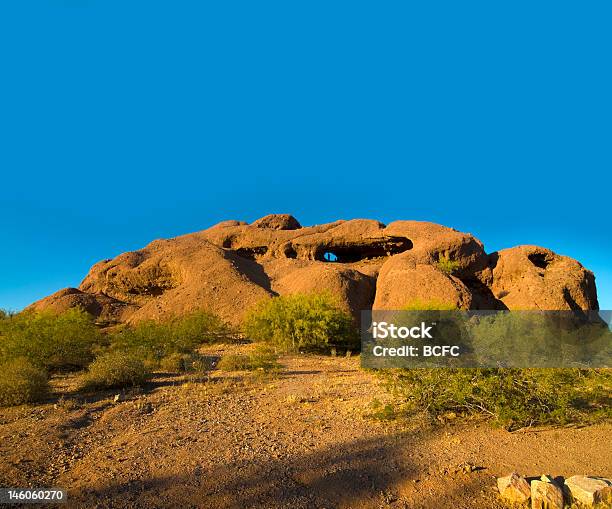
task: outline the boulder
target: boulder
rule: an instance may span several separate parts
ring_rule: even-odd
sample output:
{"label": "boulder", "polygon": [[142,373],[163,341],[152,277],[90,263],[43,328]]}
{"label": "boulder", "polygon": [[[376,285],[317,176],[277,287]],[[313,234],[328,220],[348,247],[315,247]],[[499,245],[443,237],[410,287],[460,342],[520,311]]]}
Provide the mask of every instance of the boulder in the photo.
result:
{"label": "boulder", "polygon": [[576,475],[565,480],[565,485],[570,495],[573,502],[577,502],[588,507],[591,507],[597,504],[603,504],[607,507],[612,507],[612,480],[598,477],[591,477],[580,475]]}
{"label": "boulder", "polygon": [[531,490],[529,484],[524,477],[515,472],[513,472],[507,476],[498,478],[497,481],[497,487],[502,498],[508,502],[515,504],[523,504],[528,501],[531,495]]}
{"label": "boulder", "polygon": [[292,215],[286,214],[272,214],[263,217],[255,221],[252,226],[260,228],[268,228],[278,230],[295,230],[301,228],[300,223]]}
{"label": "boulder", "polygon": [[531,483],[531,509],[563,509],[564,505],[562,489],[554,483],[552,479],[547,476],[542,476],[541,480],[533,480]]}
{"label": "boulder", "polygon": [[245,225],[249,224],[243,221],[233,220],[226,220],[218,223],[211,227],[211,229],[216,228],[223,228],[237,226]]}
{"label": "boulder", "polygon": [[373,309],[403,309],[408,305],[418,303],[435,302],[463,309],[469,309],[471,302],[471,292],[459,279],[444,273],[432,265],[412,264],[410,259],[402,257],[395,257],[384,264],[377,279],[376,294]]}
{"label": "boulder", "polygon": [[79,307],[100,321],[107,322],[118,322],[125,321],[137,308],[137,307],[110,297],[102,293],[87,293],[75,288],[65,288],[29,306],[26,310],[35,311],[45,311],[60,314],[71,308]]}
{"label": "boulder", "polygon": [[225,250],[198,238],[185,237],[168,241],[155,241],[142,250],[122,255],[112,260],[96,264],[81,285],[82,292],[103,293],[113,298],[134,305],[134,310],[125,321],[132,323],[148,319],[159,319],[186,314],[198,310],[206,310],[219,315],[232,323],[239,323],[244,312],[262,299],[273,296],[268,279],[259,265],[252,261],[241,257],[231,250]]}
{"label": "boulder", "polygon": [[371,309],[376,287],[374,279],[356,270],[340,265],[334,265],[313,263],[301,268],[293,269],[275,281],[273,288],[277,293],[283,295],[312,293],[317,292],[327,292],[337,298],[342,306],[354,316],[359,317],[360,310]]}
{"label": "boulder", "polygon": [[489,256],[491,271],[490,287],[494,295],[510,309],[530,310],[534,309],[549,310],[577,310],[598,309],[598,305],[594,275],[573,259],[558,255],[547,249],[535,246],[519,246],[514,248],[502,250]]}
{"label": "boulder", "polygon": [[409,238],[413,245],[410,251],[410,256],[416,264],[429,264],[438,265],[441,259],[449,259],[455,266],[452,274],[463,279],[471,276],[477,271],[485,267],[488,259],[482,243],[471,234],[460,232],[454,229],[433,223],[417,221],[402,221],[391,222],[384,230],[385,235]]}

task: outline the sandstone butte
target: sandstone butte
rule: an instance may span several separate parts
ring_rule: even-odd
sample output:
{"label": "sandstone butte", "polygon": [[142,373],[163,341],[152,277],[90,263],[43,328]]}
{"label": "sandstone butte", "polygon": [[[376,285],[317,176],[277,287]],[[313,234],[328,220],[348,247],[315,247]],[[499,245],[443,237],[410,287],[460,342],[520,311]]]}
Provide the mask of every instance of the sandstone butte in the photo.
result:
{"label": "sandstone butte", "polygon": [[29,309],[59,312],[79,305],[105,323],[133,323],[147,319],[161,319],[203,309],[216,313],[231,323],[238,324],[244,313],[261,300],[278,295],[328,291],[338,296],[343,306],[357,318],[362,309],[400,309],[415,300],[445,302],[463,309],[586,310],[599,309],[594,275],[575,260],[538,246],[524,245],[487,254],[482,243],[472,235],[433,223],[402,220],[385,225],[375,220],[357,219],[304,227],[291,215],[276,214],[264,217],[250,224],[238,221],[224,221],[202,231],[169,239],[155,240],[144,248],[95,263],[78,288],[65,288],[31,305]]}

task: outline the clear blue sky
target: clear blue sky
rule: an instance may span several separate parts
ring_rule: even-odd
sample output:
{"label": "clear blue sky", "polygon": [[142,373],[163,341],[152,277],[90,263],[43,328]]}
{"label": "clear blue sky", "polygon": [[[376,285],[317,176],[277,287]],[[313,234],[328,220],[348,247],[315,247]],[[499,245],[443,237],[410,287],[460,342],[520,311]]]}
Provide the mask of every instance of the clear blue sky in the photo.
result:
{"label": "clear blue sky", "polygon": [[609,2],[223,2],[83,0],[5,1],[0,7],[0,169],[0,215],[2,219],[0,259],[0,307],[17,309],[62,287],[78,285],[92,263],[144,245],[151,240],[203,229],[220,220],[234,218],[249,221],[271,212],[292,212],[304,225],[357,217],[430,220],[476,234],[490,251],[520,244],[539,244],[576,258],[596,274],[602,308],[612,309],[612,280],[610,214],[612,154],[611,8]]}

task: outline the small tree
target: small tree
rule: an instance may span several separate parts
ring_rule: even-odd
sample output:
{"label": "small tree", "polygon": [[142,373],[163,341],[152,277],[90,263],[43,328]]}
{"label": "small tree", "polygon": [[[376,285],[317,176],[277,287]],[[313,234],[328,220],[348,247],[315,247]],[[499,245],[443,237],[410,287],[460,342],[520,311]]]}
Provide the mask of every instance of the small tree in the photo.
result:
{"label": "small tree", "polygon": [[358,335],[350,315],[339,307],[337,300],[327,293],[321,294],[300,294],[277,297],[262,302],[251,311],[247,316],[244,323],[244,329],[247,335],[254,340],[267,342],[287,351],[305,350],[314,351],[326,350],[332,346],[355,347],[358,343]]}
{"label": "small tree", "polygon": [[34,364],[51,371],[79,369],[87,365],[93,359],[92,348],[102,342],[102,338],[90,315],[80,308],[72,308],[61,314],[25,312],[10,316],[0,320],[0,357],[9,359],[20,358],[27,358]]}

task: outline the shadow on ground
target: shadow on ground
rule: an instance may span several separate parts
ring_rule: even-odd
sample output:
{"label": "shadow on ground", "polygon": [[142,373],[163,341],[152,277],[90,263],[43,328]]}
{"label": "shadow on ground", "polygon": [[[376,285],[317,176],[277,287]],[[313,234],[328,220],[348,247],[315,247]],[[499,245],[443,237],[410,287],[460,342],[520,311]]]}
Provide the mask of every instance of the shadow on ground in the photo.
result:
{"label": "shadow on ground", "polygon": [[325,450],[317,450],[303,455],[254,463],[243,461],[220,464],[210,471],[197,466],[189,472],[119,483],[112,483],[85,491],[70,494],[73,507],[141,507],[246,508],[353,508],[457,508],[496,507],[494,499],[480,503],[476,502],[486,484],[485,477],[477,474],[459,479],[448,479],[444,482],[414,482],[420,474],[411,462],[408,444],[413,437],[402,434],[344,443]]}

